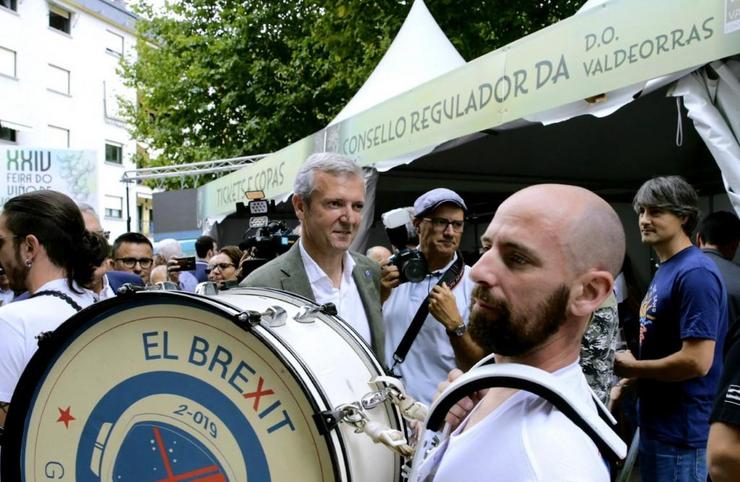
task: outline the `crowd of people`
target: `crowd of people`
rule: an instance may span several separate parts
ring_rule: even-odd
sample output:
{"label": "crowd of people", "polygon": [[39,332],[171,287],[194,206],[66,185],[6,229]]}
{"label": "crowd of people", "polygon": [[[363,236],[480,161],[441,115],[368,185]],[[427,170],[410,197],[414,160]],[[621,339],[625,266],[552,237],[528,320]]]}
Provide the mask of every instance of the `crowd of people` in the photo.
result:
{"label": "crowd of people", "polygon": [[[482,237],[480,260],[467,267],[459,249],[469,209],[461,195],[440,187],[421,194],[414,203],[409,229],[419,238],[413,247],[426,265],[422,278],[409,279],[389,248],[375,245],[364,256],[349,250],[362,222],[366,191],[361,170],[351,159],[332,153],[312,154],[296,174],[292,204],[301,227],[300,239],[285,253],[251,272],[243,267],[250,254],[233,245],[220,247],[209,235],[197,238],[195,265],[188,265],[176,240],[154,243],[140,233],[124,233],[110,245],[93,209],[55,191],[38,191],[7,200],[0,217],[0,419],[2,424],[19,377],[36,349],[38,334],[55,329],[73,314],[98,301],[113,297],[124,283],[148,284],[193,292],[201,282],[274,288],[301,295],[320,304],[334,303],[339,316],[357,332],[414,399],[429,405],[439,391],[489,354],[499,363],[522,363],[551,373],[575,401],[595,413],[597,408],[593,395],[616,410],[629,410],[630,390],[637,394],[641,481],[705,481],[709,471],[714,482],[737,480],[740,469],[740,269],[733,261],[740,239],[740,220],[730,212],[715,212],[700,220],[696,190],[679,176],[656,177],[642,184],[633,201],[643,243],[654,250],[660,263],[635,316],[635,326],[625,322],[622,286],[614,282],[627,271],[624,227],[613,208],[596,194],[580,187],[550,184],[531,186],[513,194],[500,205]],[[531,392],[498,387],[478,392],[458,402],[447,416],[455,430],[437,454],[427,480],[443,481],[470,480],[550,480],[607,481],[614,468],[605,462],[593,441],[561,412]],[[628,349],[619,349],[618,343],[635,339]]]}

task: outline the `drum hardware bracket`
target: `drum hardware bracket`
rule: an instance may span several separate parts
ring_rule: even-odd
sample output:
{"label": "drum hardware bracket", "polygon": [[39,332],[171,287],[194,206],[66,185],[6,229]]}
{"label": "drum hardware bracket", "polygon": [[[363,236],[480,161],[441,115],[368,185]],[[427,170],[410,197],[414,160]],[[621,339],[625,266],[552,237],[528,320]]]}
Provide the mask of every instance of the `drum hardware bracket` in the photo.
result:
{"label": "drum hardware bracket", "polygon": [[249,310],[236,314],[234,317],[235,324],[243,329],[247,329],[252,327],[260,323],[262,316],[262,314],[258,312]]}
{"label": "drum hardware bracket", "polygon": [[338,315],[338,311],[335,304],[330,302],[322,305],[318,308],[321,313],[331,316],[336,316]]}
{"label": "drum hardware bracket", "polygon": [[52,331],[45,331],[40,333],[35,337],[37,340],[37,345],[40,347],[46,344],[49,340],[52,337],[53,333]]}
{"label": "drum hardware bracket", "polygon": [[338,426],[343,415],[342,410],[327,410],[321,412],[315,413],[313,417],[320,435],[324,436],[328,434]]}
{"label": "drum hardware bracket", "polygon": [[129,283],[125,283],[117,290],[116,294],[125,296],[134,294],[142,291],[146,291],[146,287],[140,285]]}

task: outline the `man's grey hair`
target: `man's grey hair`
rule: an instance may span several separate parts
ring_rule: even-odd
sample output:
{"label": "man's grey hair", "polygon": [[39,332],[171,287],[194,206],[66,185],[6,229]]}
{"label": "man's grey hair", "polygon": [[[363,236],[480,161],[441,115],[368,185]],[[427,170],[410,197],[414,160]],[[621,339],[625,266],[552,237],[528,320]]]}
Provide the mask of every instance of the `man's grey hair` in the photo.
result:
{"label": "man's grey hair", "polygon": [[169,261],[172,257],[180,257],[183,255],[181,247],[178,241],[173,238],[167,238],[155,243],[153,250],[155,254],[159,254],[164,258]]}
{"label": "man's grey hair", "polygon": [[315,188],[315,171],[328,173],[334,175],[357,176],[363,178],[361,167],[356,164],[354,160],[346,156],[337,153],[325,152],[313,154],[306,159],[296,176],[293,187],[293,192],[303,200],[308,201]]}
{"label": "man's grey hair", "polygon": [[633,200],[633,208],[638,215],[641,208],[656,208],[663,209],[679,217],[686,217],[686,221],[682,226],[685,233],[690,236],[697,224],[699,215],[698,202],[698,196],[694,188],[683,178],[679,176],[660,176],[646,181],[639,189]]}

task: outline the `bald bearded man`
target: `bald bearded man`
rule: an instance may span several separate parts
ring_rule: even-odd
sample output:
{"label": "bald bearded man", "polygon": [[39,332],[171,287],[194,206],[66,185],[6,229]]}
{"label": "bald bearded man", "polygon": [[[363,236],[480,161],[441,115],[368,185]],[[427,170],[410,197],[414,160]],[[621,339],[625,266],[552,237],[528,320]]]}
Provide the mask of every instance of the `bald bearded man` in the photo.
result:
{"label": "bald bearded man", "polygon": [[[469,328],[472,338],[487,351],[495,353],[496,362],[526,364],[552,373],[578,403],[595,414],[596,408],[588,384],[578,363],[581,341],[591,314],[611,294],[614,278],[620,268],[625,248],[623,228],[614,210],[601,198],[582,188],[560,185],[538,185],[516,192],[499,207],[484,236],[492,245],[472,268],[471,277],[476,284]],[[489,389],[470,414],[452,435],[433,481],[539,480],[596,482],[609,480],[608,470],[596,446],[586,434],[550,403],[530,393],[506,388]]]}

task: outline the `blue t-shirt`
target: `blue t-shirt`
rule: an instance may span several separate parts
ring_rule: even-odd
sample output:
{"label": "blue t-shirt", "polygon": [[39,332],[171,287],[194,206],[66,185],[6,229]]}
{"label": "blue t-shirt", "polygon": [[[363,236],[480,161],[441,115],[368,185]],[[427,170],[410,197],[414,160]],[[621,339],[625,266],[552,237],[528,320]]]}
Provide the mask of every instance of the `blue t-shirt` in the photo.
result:
{"label": "blue t-shirt", "polygon": [[641,379],[638,386],[640,400],[640,419],[641,435],[675,445],[705,448],[709,429],[709,419],[722,368],[722,349],[728,321],[727,300],[722,278],[715,264],[696,247],[691,246],[676,254],[661,265],[651,283],[640,309],[640,359],[658,359],[671,355],[681,349],[683,338],[711,339],[716,341],[713,365],[707,375],[680,382],[665,382],[652,379]]}

